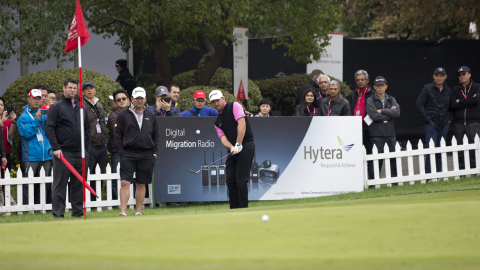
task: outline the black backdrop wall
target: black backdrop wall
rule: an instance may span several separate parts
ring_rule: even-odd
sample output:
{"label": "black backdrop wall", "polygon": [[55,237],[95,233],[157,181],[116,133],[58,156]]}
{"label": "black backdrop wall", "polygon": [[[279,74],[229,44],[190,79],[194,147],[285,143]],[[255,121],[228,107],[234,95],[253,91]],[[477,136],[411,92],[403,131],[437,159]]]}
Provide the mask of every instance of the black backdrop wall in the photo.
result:
{"label": "black backdrop wall", "polygon": [[[452,89],[458,82],[456,71],[462,65],[468,66],[472,71],[472,79],[480,83],[480,40],[445,40],[440,43],[431,41],[385,40],[361,40],[344,38],[344,54],[343,79],[354,88],[354,73],[361,68],[369,73],[371,83],[378,76],[383,76],[387,79],[389,86],[387,93],[395,97],[401,108],[401,116],[396,122],[397,140],[410,140],[414,143],[424,136],[424,125],[415,108],[415,102],[424,85],[433,81],[432,74],[435,68],[440,66],[445,68],[448,76],[447,83]],[[288,51],[283,46],[272,50],[272,39],[266,39],[264,43],[257,39],[249,39],[249,78],[254,80],[272,78],[281,70],[288,75],[295,73],[306,73],[306,64],[296,62],[293,58],[283,56]],[[206,51],[200,50],[190,50],[176,58],[169,58],[173,75],[198,68],[198,61]],[[138,74],[141,65],[143,73],[154,74],[154,66],[150,57],[140,50],[136,50],[134,57],[134,73]],[[233,65],[233,48],[230,47],[222,63],[222,67],[231,69]],[[329,70],[324,70],[327,75]]]}

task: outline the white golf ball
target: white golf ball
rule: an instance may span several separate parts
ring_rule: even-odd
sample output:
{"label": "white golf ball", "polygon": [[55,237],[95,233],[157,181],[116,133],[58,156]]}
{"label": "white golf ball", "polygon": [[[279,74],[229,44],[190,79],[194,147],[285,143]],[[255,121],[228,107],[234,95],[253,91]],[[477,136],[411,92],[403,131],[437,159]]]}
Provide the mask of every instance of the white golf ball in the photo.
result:
{"label": "white golf ball", "polygon": [[200,130],[198,130],[197,129],[196,134],[200,134]]}
{"label": "white golf ball", "polygon": [[263,215],[262,217],[262,221],[267,222],[269,221],[269,216],[267,215]]}

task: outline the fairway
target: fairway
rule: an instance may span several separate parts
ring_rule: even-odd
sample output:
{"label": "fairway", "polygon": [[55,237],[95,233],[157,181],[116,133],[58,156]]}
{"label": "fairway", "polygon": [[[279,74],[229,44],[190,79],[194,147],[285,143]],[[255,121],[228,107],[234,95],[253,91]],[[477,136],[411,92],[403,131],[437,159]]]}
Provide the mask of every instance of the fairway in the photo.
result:
{"label": "fairway", "polygon": [[[1,269],[215,269],[452,269],[480,269],[480,214],[480,189],[408,195],[341,201],[330,201],[297,205],[281,205],[263,206],[242,210],[219,210],[202,213],[179,213],[162,215],[136,216],[82,220],[61,220],[37,222],[0,224],[1,241],[0,250]],[[269,215],[270,221],[265,223],[260,219],[263,214]]]}

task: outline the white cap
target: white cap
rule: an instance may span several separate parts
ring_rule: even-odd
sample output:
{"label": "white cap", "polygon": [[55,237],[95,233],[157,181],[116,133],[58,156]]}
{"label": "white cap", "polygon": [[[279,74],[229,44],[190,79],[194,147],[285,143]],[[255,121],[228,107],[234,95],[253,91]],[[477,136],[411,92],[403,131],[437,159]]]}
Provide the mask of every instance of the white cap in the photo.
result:
{"label": "white cap", "polygon": [[113,101],[114,100],[113,96],[109,95],[109,99]]}
{"label": "white cap", "polygon": [[38,97],[42,97],[42,94],[40,90],[36,89],[32,89],[31,91],[30,89],[28,96],[33,98]]}
{"label": "white cap", "polygon": [[209,97],[210,102],[214,100],[217,100],[223,97],[223,93],[219,90],[214,90],[210,92]]}
{"label": "white cap", "polygon": [[135,87],[137,88],[133,89],[132,93],[132,97],[135,98],[141,97],[144,98],[146,97],[146,90],[145,92],[144,88],[140,87]]}

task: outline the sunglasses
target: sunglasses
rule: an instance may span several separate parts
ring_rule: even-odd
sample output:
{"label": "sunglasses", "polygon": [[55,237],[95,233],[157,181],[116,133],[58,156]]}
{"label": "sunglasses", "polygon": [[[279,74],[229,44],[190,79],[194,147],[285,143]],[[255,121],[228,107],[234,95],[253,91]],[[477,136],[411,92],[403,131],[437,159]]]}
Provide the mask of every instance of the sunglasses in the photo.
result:
{"label": "sunglasses", "polygon": [[127,98],[125,97],[117,99],[116,98],[116,102],[119,102],[127,100]]}

